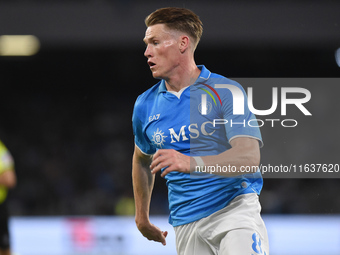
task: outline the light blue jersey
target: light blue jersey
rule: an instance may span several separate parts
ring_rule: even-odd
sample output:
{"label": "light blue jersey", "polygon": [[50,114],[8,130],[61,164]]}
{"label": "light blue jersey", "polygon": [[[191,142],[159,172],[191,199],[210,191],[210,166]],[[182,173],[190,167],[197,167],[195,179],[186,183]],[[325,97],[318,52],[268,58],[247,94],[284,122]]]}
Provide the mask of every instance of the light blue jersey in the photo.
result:
{"label": "light blue jersey", "polygon": [[[159,82],[138,97],[135,104],[133,115],[133,128],[136,146],[145,154],[153,154],[159,149],[174,149],[186,155],[195,156],[217,155],[231,148],[230,141],[237,137],[251,137],[257,139],[262,145],[262,138],[255,117],[248,109],[246,95],[242,87],[236,82],[219,75],[212,73],[203,66],[198,66],[201,71],[200,75],[196,82],[179,93],[172,93],[167,91],[164,80]],[[203,218],[225,207],[232,199],[241,194],[252,193],[260,193],[263,182],[260,172],[252,174],[246,174],[231,178],[203,173],[188,174],[177,172],[171,172],[165,176],[167,183],[170,214],[169,221],[173,226],[183,225]]]}

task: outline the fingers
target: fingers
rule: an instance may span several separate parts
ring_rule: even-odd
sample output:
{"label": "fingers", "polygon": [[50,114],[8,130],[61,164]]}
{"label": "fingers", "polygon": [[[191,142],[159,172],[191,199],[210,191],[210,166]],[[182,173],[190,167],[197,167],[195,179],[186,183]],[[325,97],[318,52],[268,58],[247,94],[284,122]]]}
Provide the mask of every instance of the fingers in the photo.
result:
{"label": "fingers", "polygon": [[163,168],[167,167],[172,162],[169,162],[169,154],[170,150],[160,149],[154,154],[152,162],[150,166],[151,172],[153,174],[157,173],[159,171]]}
{"label": "fingers", "polygon": [[166,231],[162,231],[162,235],[163,237],[161,242],[165,247],[166,243],[166,238],[168,234],[168,232]]}
{"label": "fingers", "polygon": [[140,230],[144,237],[145,237],[149,240],[162,243],[165,247],[166,243],[166,238],[168,234],[168,232],[166,231],[161,231],[159,228],[152,224],[151,224],[148,226]]}
{"label": "fingers", "polygon": [[166,155],[167,151],[166,153],[166,150],[163,150],[161,149],[159,150],[154,154],[151,165],[150,166],[151,169],[155,168],[161,161],[163,156],[163,160],[164,158],[163,154],[164,155]]}
{"label": "fingers", "polygon": [[153,174],[155,174],[163,169],[164,169],[161,175],[161,177],[163,177],[167,174],[172,171],[176,171],[188,173],[190,172],[190,157],[176,151],[172,149],[160,149],[154,154],[152,162],[150,166],[151,172]]}
{"label": "fingers", "polygon": [[171,158],[166,158],[165,156],[161,156],[160,158],[159,156],[160,161],[157,165],[157,163],[156,161],[154,168],[152,164],[150,167],[151,171],[152,174],[156,174],[157,172],[162,170],[163,168],[163,171],[161,175],[161,177],[163,177],[167,174],[172,171],[174,171],[178,170],[175,163],[173,162]]}
{"label": "fingers", "polygon": [[155,161],[154,160],[150,166],[151,172],[153,174],[157,173],[159,171],[163,168],[168,166],[167,162],[166,162],[164,157],[163,159],[161,155],[159,158],[158,157]]}
{"label": "fingers", "polygon": [[154,237],[156,238],[152,238],[148,239],[151,240],[162,243],[165,247],[166,243],[166,241],[167,231],[163,232],[164,231],[160,231],[156,234],[158,235]]}

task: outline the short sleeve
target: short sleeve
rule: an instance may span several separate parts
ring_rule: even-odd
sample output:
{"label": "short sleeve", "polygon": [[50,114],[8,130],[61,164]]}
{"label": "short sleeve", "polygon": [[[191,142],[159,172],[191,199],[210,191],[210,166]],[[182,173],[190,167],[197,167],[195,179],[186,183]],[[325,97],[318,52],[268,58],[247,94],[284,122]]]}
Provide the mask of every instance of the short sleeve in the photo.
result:
{"label": "short sleeve", "polygon": [[149,139],[148,138],[145,132],[145,128],[147,119],[147,117],[145,113],[145,109],[143,109],[143,105],[141,101],[140,96],[136,101],[134,107],[132,118],[132,122],[135,145],[141,150],[141,152],[147,155],[151,155],[155,153],[157,151],[156,150]]}
{"label": "short sleeve", "polygon": [[228,141],[230,142],[233,139],[239,137],[248,137],[253,138],[258,140],[261,148],[263,145],[262,138],[258,123],[256,118],[254,114],[249,110],[247,96],[242,86],[236,82],[234,80],[231,85],[235,86],[237,90],[242,91],[243,97],[243,107],[244,111],[243,114],[234,114],[234,97],[230,90],[226,89],[222,90],[226,93],[223,93],[222,106],[222,111],[223,117],[226,121],[225,127]]}

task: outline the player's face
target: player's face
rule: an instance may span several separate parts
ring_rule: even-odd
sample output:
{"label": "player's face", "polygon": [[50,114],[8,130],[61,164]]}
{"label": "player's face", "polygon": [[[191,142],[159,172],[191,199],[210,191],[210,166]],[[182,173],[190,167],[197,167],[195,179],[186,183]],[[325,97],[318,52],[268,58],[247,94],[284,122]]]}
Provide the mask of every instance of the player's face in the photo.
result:
{"label": "player's face", "polygon": [[154,78],[164,79],[166,80],[176,73],[176,70],[180,63],[180,56],[181,54],[179,48],[180,41],[180,37],[177,32],[168,28],[163,24],[157,24],[147,28],[145,35],[144,41],[146,45],[146,49],[144,55],[148,58],[147,62]]}

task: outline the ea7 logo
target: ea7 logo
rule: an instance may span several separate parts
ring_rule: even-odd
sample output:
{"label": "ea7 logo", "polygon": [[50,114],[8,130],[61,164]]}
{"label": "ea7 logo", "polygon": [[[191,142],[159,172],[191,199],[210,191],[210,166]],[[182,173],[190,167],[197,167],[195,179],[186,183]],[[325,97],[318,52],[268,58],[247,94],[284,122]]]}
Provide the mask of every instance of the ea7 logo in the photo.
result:
{"label": "ea7 logo", "polygon": [[[288,104],[292,104],[296,106],[304,115],[313,115],[302,105],[307,102],[311,99],[311,95],[310,91],[304,88],[292,87],[281,87],[281,115],[286,115],[286,109]],[[233,100],[233,115],[244,115],[244,107],[245,97],[242,90],[238,87],[234,85],[228,84],[215,84],[214,87],[216,89],[227,89],[231,92]],[[253,91],[252,87],[248,87],[247,91],[248,97],[247,103],[250,111],[256,115],[269,115],[275,112],[277,108],[278,104],[278,88],[273,86],[272,91],[272,104],[270,108],[266,110],[259,110],[254,108],[253,103]],[[202,115],[207,115],[207,98],[206,94],[201,94],[201,111]],[[299,93],[305,96],[302,98],[296,98],[292,99],[287,97],[287,93]]]}
{"label": "ea7 logo", "polygon": [[160,114],[155,114],[157,115],[153,115],[149,116],[149,122],[156,120],[158,120],[160,116]]}

